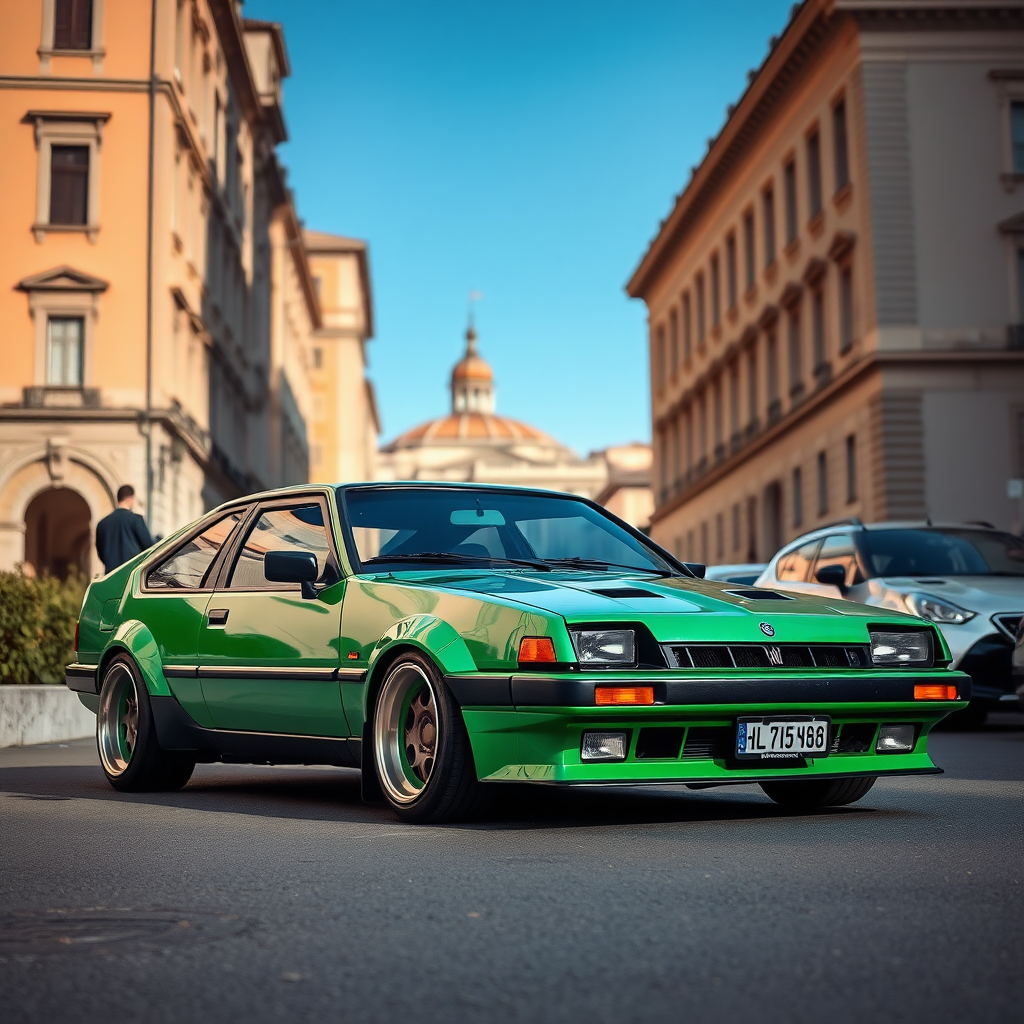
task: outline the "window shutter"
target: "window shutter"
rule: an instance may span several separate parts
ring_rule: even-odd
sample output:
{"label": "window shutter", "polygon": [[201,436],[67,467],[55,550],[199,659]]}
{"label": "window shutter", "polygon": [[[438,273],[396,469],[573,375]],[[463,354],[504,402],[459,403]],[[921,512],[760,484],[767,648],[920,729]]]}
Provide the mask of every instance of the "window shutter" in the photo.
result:
{"label": "window shutter", "polygon": [[58,50],[90,50],[92,31],[92,0],[55,0],[54,19],[54,48]]}
{"label": "window shutter", "polygon": [[52,146],[51,155],[50,223],[57,225],[86,225],[88,221],[88,188],[89,148],[84,146]]}

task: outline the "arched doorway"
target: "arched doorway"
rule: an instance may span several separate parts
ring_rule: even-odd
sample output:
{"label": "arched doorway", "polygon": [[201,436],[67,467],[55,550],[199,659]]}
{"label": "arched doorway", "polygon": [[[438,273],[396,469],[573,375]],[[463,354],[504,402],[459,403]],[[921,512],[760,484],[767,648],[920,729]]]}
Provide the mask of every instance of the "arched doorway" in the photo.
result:
{"label": "arched doorway", "polygon": [[25,515],[25,564],[39,577],[45,573],[65,580],[70,569],[76,569],[87,577],[89,573],[92,535],[90,509],[84,498],[76,491],[67,487],[51,487],[37,494],[28,505]]}

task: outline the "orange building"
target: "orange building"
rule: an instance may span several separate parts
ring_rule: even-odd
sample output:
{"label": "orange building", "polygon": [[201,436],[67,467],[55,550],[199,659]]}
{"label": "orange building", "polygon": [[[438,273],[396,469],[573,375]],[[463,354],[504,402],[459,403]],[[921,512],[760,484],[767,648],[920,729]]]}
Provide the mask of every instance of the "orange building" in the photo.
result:
{"label": "orange building", "polygon": [[[287,137],[280,84],[290,71],[280,26],[241,19],[239,3],[222,0],[0,0],[0,149],[4,154],[0,210],[4,231],[0,269],[0,569],[24,561],[36,571],[96,568],[91,530],[112,507],[119,484],[134,485],[154,535],[167,534],[222,500],[251,489],[308,480],[316,410],[350,401],[347,394],[324,397],[317,375],[315,338],[327,330],[311,259],[275,147]],[[368,394],[360,362],[357,381],[339,374],[337,385]],[[365,429],[334,441],[366,449]],[[364,305],[370,306],[363,252]]]}

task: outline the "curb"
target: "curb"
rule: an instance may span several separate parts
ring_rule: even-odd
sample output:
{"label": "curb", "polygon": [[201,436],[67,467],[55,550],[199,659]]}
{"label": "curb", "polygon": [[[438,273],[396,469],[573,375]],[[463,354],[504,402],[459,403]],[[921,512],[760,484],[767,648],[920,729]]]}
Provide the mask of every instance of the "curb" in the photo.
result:
{"label": "curb", "polygon": [[95,715],[82,705],[77,694],[59,685],[0,685],[0,747],[54,743],[87,737],[95,732]]}

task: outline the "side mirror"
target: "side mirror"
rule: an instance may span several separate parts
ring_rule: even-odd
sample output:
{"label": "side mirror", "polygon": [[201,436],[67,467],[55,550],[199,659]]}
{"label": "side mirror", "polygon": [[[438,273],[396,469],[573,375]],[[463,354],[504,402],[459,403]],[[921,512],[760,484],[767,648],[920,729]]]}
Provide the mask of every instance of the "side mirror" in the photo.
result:
{"label": "side mirror", "polygon": [[815,572],[815,578],[818,583],[837,587],[842,595],[848,589],[845,584],[846,576],[846,568],[840,564],[831,564],[822,567]]}
{"label": "side mirror", "polygon": [[264,576],[269,582],[290,583],[300,583],[303,598],[311,599],[316,597],[316,591],[313,585],[319,576],[317,559],[313,553],[302,551],[267,551],[264,556]]}
{"label": "side mirror", "polygon": [[696,577],[702,579],[706,578],[706,565],[700,563],[688,562],[684,562],[685,567]]}

